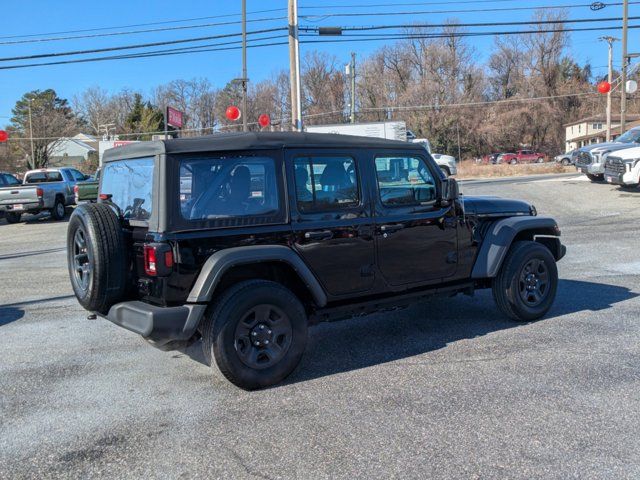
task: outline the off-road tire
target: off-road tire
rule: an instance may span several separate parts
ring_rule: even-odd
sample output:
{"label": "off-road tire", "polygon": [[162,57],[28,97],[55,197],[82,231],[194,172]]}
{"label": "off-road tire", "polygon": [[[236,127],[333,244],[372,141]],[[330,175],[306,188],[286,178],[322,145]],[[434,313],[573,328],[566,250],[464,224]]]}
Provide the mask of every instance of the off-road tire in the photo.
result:
{"label": "off-road tire", "polygon": [[19,223],[21,220],[22,215],[21,213],[9,212],[11,213],[6,213],[5,216],[7,223],[12,224]]}
{"label": "off-road tire", "polygon": [[517,159],[511,159],[509,162],[510,165],[516,165],[518,163]]}
{"label": "off-road tire", "polygon": [[571,162],[569,161],[571,160],[564,158],[566,159],[562,159],[561,164],[564,166],[569,166]]}
{"label": "off-road tire", "polygon": [[[498,274],[493,280],[492,285],[493,297],[500,311],[512,319],[519,322],[527,322],[536,320],[544,316],[552,306],[557,292],[558,278],[557,268],[555,259],[547,247],[537,242],[531,241],[519,241],[512,245],[504,261]],[[520,292],[522,286],[521,277],[523,270],[533,259],[543,262],[548,278],[548,285],[543,297],[538,305],[532,306],[527,304],[523,299]]]}
{"label": "off-road tire", "polygon": [[600,175],[595,174],[591,174],[587,173],[586,175],[588,179],[592,182],[596,183],[603,182],[604,180],[604,175],[600,174]]}
{"label": "off-road tire", "polygon": [[[203,352],[215,375],[222,376],[240,388],[247,390],[253,390],[277,384],[287,377],[298,365],[306,348],[308,322],[305,310],[301,302],[290,290],[278,283],[264,280],[249,280],[228,288],[208,310],[201,328]],[[240,322],[246,320],[245,316],[251,309],[263,305],[273,305],[287,316],[291,326],[291,339],[285,354],[276,364],[259,369],[249,367],[241,358],[238,348],[237,331]]]}
{"label": "off-road tire", "polygon": [[[112,305],[122,300],[125,294],[127,283],[128,258],[122,229],[118,217],[111,207],[105,204],[84,204],[77,207],[71,216],[67,232],[67,250],[69,274],[73,290],[80,304],[87,310],[106,313]],[[79,250],[76,242],[79,229],[81,231],[86,243],[86,251]],[[81,276],[77,269],[79,265],[87,270],[87,277]]]}
{"label": "off-road tire", "polygon": [[56,197],[53,208],[50,211],[51,217],[53,220],[60,221],[65,218],[66,212],[64,202],[60,197]]}
{"label": "off-road tire", "polygon": [[539,157],[538,159],[537,157],[537,163],[544,163],[544,159],[543,157]]}

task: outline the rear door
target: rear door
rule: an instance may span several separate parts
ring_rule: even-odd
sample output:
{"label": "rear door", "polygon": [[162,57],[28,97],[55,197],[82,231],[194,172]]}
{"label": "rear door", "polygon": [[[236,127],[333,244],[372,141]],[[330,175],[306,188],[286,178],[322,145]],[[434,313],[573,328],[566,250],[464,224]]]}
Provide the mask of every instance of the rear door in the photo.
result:
{"label": "rear door", "polygon": [[318,149],[309,150],[297,149],[287,151],[286,158],[290,207],[295,250],[299,253],[329,294],[337,296],[364,292],[372,288],[374,281],[374,258],[373,221],[367,195],[366,179],[362,172],[360,154],[349,150],[327,149],[318,154]]}
{"label": "rear door", "polygon": [[374,170],[377,186],[375,203],[375,232],[378,266],[388,284],[395,286],[403,286],[440,281],[455,274],[457,261],[457,219],[454,206],[441,206],[438,200],[441,192],[440,179],[436,166],[419,153],[379,153],[374,160]]}

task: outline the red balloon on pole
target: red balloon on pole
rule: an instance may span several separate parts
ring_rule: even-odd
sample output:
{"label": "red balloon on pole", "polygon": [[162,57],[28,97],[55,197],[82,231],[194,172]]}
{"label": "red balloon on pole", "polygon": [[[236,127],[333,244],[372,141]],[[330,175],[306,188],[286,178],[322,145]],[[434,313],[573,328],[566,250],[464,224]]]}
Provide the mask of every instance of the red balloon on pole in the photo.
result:
{"label": "red balloon on pole", "polygon": [[236,106],[232,105],[227,108],[225,113],[227,118],[232,121],[236,121],[237,120],[241,117],[241,113],[240,109]]}
{"label": "red balloon on pole", "polygon": [[0,130],[0,143],[3,143],[7,141],[9,137],[8,133],[6,131],[2,130]]}
{"label": "red balloon on pole", "polygon": [[258,119],[258,122],[260,126],[264,128],[270,125],[271,122],[270,119],[269,115],[265,114],[261,114]]}
{"label": "red balloon on pole", "polygon": [[598,92],[602,94],[606,94],[610,92],[611,90],[611,84],[607,81],[603,81],[599,83],[598,82],[597,88]]}

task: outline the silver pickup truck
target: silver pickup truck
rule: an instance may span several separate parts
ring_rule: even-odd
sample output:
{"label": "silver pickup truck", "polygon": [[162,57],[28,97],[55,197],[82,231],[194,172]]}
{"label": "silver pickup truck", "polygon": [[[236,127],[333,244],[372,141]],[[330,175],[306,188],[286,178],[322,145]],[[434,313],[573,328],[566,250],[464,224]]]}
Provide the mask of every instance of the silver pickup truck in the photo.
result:
{"label": "silver pickup truck", "polygon": [[4,212],[6,220],[10,223],[18,223],[24,213],[35,214],[45,211],[50,211],[52,219],[59,220],[64,219],[66,206],[75,204],[74,187],[77,183],[85,181],[90,178],[74,168],[66,167],[62,168],[48,168],[29,171],[25,174],[23,184],[0,188],[0,211]]}

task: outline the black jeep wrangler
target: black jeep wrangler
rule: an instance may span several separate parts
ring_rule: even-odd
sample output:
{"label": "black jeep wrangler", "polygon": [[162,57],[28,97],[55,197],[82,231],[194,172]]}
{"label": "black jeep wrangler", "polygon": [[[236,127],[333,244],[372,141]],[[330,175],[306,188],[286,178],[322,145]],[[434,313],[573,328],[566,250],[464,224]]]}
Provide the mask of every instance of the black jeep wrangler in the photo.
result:
{"label": "black jeep wrangler", "polygon": [[291,133],[239,133],[133,144],[105,152],[98,203],[78,206],[70,219],[68,230],[68,263],[72,287],[82,306],[166,349],[201,337],[206,359],[234,384],[249,390],[279,383],[298,365],[305,349],[308,326],[314,322],[337,319],[405,305],[435,295],[472,294],[475,289],[491,287],[499,310],[516,321],[531,321],[542,317],[553,304],[558,280],[556,262],[566,253],[555,220],[538,216],[534,207],[528,203],[491,197],[460,197],[455,179],[445,179],[436,163],[419,144],[340,135]]}

